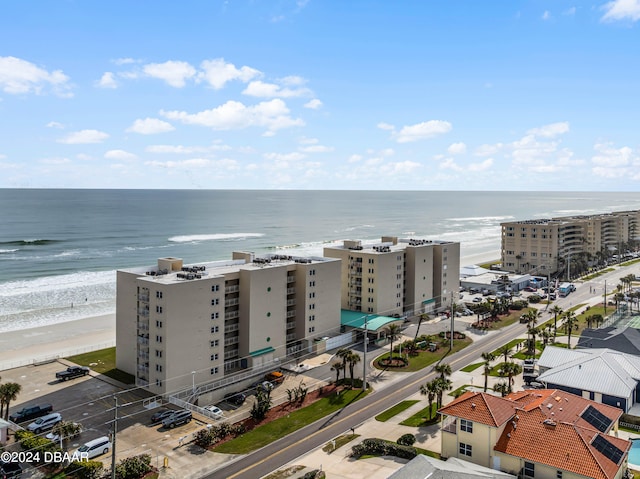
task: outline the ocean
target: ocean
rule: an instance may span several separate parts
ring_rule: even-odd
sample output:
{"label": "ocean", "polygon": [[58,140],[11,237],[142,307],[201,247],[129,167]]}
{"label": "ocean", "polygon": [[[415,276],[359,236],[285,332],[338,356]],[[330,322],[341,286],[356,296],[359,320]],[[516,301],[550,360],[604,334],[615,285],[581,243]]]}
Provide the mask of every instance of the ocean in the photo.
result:
{"label": "ocean", "polygon": [[23,329],[115,312],[115,273],[117,269],[153,265],[159,257],[179,257],[190,263],[229,259],[233,251],[251,251],[257,254],[283,252],[290,255],[321,255],[323,246],[347,239],[374,241],[384,235],[460,241],[463,258],[486,254],[499,259],[500,241],[500,223],[506,221],[640,209],[640,193],[379,191],[101,190],[0,189],[0,332]]}

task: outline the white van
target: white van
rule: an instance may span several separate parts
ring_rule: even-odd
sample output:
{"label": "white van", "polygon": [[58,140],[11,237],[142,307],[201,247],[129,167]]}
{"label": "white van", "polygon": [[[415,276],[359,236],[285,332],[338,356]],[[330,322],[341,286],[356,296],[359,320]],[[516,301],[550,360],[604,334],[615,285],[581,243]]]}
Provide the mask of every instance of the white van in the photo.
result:
{"label": "white van", "polygon": [[86,443],[77,450],[78,453],[87,453],[89,459],[93,458],[100,455],[105,454],[111,449],[112,445],[108,437],[104,436],[93,440]]}

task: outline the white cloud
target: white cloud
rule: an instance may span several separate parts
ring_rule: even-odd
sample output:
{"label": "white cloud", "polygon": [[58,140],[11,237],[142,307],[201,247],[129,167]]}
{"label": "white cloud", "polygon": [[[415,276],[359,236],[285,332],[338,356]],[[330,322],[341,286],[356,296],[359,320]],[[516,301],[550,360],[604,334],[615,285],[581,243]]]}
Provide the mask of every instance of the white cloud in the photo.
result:
{"label": "white cloud", "polygon": [[330,152],[334,151],[334,148],[332,147],[320,145],[309,145],[311,146],[301,147],[300,146],[299,150],[306,153],[323,153]]}
{"label": "white cloud", "polygon": [[105,72],[102,76],[100,80],[95,85],[102,88],[114,89],[118,87],[118,85],[112,72]]}
{"label": "white cloud", "polygon": [[357,154],[353,154],[347,159],[348,163],[356,163],[362,160],[363,158],[362,156]]}
{"label": "white cloud", "polygon": [[630,166],[634,160],[637,161],[637,157],[634,157],[632,149],[628,147],[614,148],[611,144],[607,143],[608,144],[597,144],[593,146],[596,151],[598,153],[591,158],[592,162],[599,167],[610,168],[616,168]]}
{"label": "white cloud", "polygon": [[213,160],[202,158],[193,158],[195,159],[190,159],[178,161],[167,161],[163,162],[154,160],[145,162],[145,165],[164,168],[173,169],[200,168],[208,167],[213,165]]}
{"label": "white cloud", "polygon": [[223,58],[203,61],[199,67],[203,70],[198,75],[198,79],[206,81],[209,85],[215,89],[220,89],[224,87],[227,82],[237,80],[246,83],[255,78],[262,76],[260,71],[247,66],[243,66],[238,69],[234,64],[225,62]]}
{"label": "white cloud", "polygon": [[65,137],[56,141],[59,143],[68,144],[87,144],[100,143],[110,137],[107,133],[96,130],[91,129],[87,129],[71,133]]}
{"label": "white cloud", "polygon": [[216,130],[225,130],[242,129],[252,126],[267,127],[267,134],[272,134],[277,130],[297,126],[304,126],[304,121],[300,119],[294,119],[289,114],[290,112],[283,100],[277,99],[261,102],[256,105],[248,106],[236,101],[229,101],[215,108],[192,114],[182,111],[161,111],[161,115],[167,118],[181,121],[186,124],[200,125],[210,127]]}
{"label": "white cloud", "polygon": [[397,142],[404,143],[427,139],[451,131],[452,127],[450,122],[438,120],[432,120],[420,123],[413,125],[404,126],[395,136]]}
{"label": "white cloud", "polygon": [[47,129],[48,128],[64,129],[64,125],[60,123],[55,121],[52,121],[46,124]]}
{"label": "white cloud", "polygon": [[562,13],[565,15],[571,16],[575,15],[576,11],[577,10],[575,6],[567,9]]}
{"label": "white cloud", "polygon": [[265,159],[280,161],[298,161],[303,159],[307,156],[298,152],[285,153],[287,154],[279,153],[266,153],[263,155]]}
{"label": "white cloud", "polygon": [[48,165],[63,165],[71,163],[71,160],[67,158],[46,158],[39,160],[40,163]]}
{"label": "white cloud", "polygon": [[126,131],[140,134],[149,135],[154,134],[163,133],[175,130],[175,128],[170,123],[163,121],[159,119],[151,118],[146,118],[144,119],[139,119],[135,120],[133,124]]}
{"label": "white cloud", "polygon": [[107,159],[120,160],[132,160],[138,158],[135,154],[119,149],[114,150],[110,150],[104,153],[104,157]]}
{"label": "white cloud", "polygon": [[544,20],[549,20],[551,17],[551,15],[549,11],[547,9],[543,14],[541,18]]}
{"label": "white cloud", "polygon": [[316,138],[301,138],[299,141],[300,144],[307,145],[311,145],[319,143],[319,140]]}
{"label": "white cloud", "polygon": [[281,79],[280,78],[280,83],[284,85],[291,86],[299,86],[307,83],[307,80],[304,78],[299,76],[291,75],[293,76],[288,76]]}
{"label": "white cloud", "polygon": [[446,158],[443,162],[439,164],[439,168],[442,169],[449,169],[460,172],[464,169],[454,161],[453,158]]}
{"label": "white cloud", "polygon": [[640,20],[640,0],[616,0],[606,3],[602,8],[606,11],[602,18],[602,21],[610,21],[623,20],[627,19],[633,22]]}
{"label": "white cloud", "polygon": [[502,150],[504,146],[501,142],[493,145],[487,144],[482,145],[476,148],[474,154],[477,156],[491,156],[496,154]]}
{"label": "white cloud", "polygon": [[468,165],[467,167],[469,171],[474,172],[484,171],[488,169],[493,165],[494,161],[492,158],[488,158],[486,159],[480,163],[473,163]]}
{"label": "white cloud", "polygon": [[273,83],[267,83],[260,80],[256,80],[250,82],[242,94],[262,98],[272,98],[277,97],[286,98],[304,96],[308,96],[313,93],[307,88],[296,88],[294,89],[286,87],[282,87]]}
{"label": "white cloud", "polygon": [[323,103],[318,99],[313,99],[303,105],[305,108],[312,109],[318,109],[322,107]]}
{"label": "white cloud", "polygon": [[132,58],[120,58],[112,60],[113,63],[117,65],[121,65],[137,63],[139,61]]}
{"label": "white cloud", "polygon": [[388,163],[382,166],[381,173],[387,175],[404,175],[411,174],[422,166],[420,163],[407,160],[405,161]]}
{"label": "white cloud", "polygon": [[569,122],[558,122],[556,123],[548,124],[541,127],[531,129],[527,131],[527,135],[533,135],[539,137],[549,138],[553,138],[559,135],[569,132]]}
{"label": "white cloud", "polygon": [[213,151],[223,151],[230,150],[231,146],[220,144],[216,144],[206,147],[175,145],[150,145],[145,148],[145,152],[165,154],[182,154],[203,153]]}
{"label": "white cloud", "polygon": [[143,67],[145,75],[163,80],[169,85],[177,88],[181,88],[185,86],[186,80],[195,77],[196,73],[196,69],[187,62],[179,61],[168,61],[160,64],[156,63],[148,64]]}
{"label": "white cloud", "polygon": [[76,155],[76,158],[82,161],[88,161],[93,159],[93,157],[89,155],[82,153],[80,153]]}
{"label": "white cloud", "polygon": [[0,57],[0,89],[9,94],[22,94],[31,93],[42,94],[46,87],[50,87],[54,93],[60,96],[67,97],[72,96],[70,90],[69,77],[60,70],[51,71],[51,72],[39,67],[32,63],[12,56]]}
{"label": "white cloud", "polygon": [[388,131],[392,131],[395,130],[395,126],[384,122],[381,122],[377,124],[377,128]]}
{"label": "white cloud", "polygon": [[462,154],[466,153],[466,144],[462,142],[457,142],[459,143],[454,143],[449,146],[447,150],[449,154],[454,155]]}

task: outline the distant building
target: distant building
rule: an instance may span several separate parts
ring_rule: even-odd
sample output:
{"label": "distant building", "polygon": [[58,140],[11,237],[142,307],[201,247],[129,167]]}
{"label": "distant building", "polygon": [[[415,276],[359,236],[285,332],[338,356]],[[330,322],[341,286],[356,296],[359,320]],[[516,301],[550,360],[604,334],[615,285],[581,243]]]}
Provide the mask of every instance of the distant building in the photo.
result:
{"label": "distant building", "polygon": [[530,273],[542,275],[570,269],[571,263],[579,258],[594,259],[605,257],[612,252],[624,251],[631,245],[640,240],[640,210],[591,215],[560,217],[555,218],[518,221],[501,223],[502,234],[501,239],[501,260],[504,269],[518,273]]}
{"label": "distant building", "polygon": [[468,461],[452,457],[445,461],[428,456],[419,454],[400,469],[387,478],[390,479],[516,479],[517,476],[478,465]]}
{"label": "distant building", "polygon": [[342,246],[324,247],[324,256],[341,259],[341,280],[342,284],[341,301],[341,309],[392,316],[415,315],[425,312],[441,311],[450,307],[452,301],[457,299],[459,286],[460,244],[456,242],[435,241],[420,239],[399,239],[395,237],[382,237],[381,242],[373,244],[364,244],[360,241],[345,240]]}
{"label": "distant building", "polygon": [[632,443],[614,436],[622,411],[557,389],[530,390],[513,393],[504,398],[481,392],[467,392],[438,411],[443,417],[441,437],[441,457],[446,458],[458,458],[515,475],[520,478],[552,479],[563,478],[622,479],[627,471],[627,457]]}
{"label": "distant building", "polygon": [[619,408],[628,413],[632,406],[640,401],[640,357],[608,349],[570,349],[548,346],[543,352],[538,362],[540,374],[536,380],[543,383],[548,387],[560,389],[587,398],[596,402],[605,404]]}
{"label": "distant building", "polygon": [[137,386],[147,386],[151,392],[162,394],[221,379],[248,369],[275,366],[282,359],[302,351],[310,351],[313,340],[340,331],[340,261],[329,258],[301,258],[279,255],[255,256],[251,253],[236,252],[232,260],[187,266],[178,258],[160,258],[155,266],[117,271],[116,334],[116,358],[118,368],[135,376]]}

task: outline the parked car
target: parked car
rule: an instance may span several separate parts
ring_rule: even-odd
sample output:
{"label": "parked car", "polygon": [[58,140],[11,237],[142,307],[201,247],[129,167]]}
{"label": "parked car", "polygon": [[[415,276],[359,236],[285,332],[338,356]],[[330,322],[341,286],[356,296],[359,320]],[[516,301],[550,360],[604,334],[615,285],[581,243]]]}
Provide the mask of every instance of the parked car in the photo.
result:
{"label": "parked car", "polygon": [[189,423],[192,419],[192,415],[191,411],[185,410],[181,410],[183,411],[178,411],[169,416],[162,421],[162,426],[166,428],[172,428],[176,426]]}
{"label": "parked car", "polygon": [[479,303],[483,301],[482,297],[474,297],[472,302]]}
{"label": "parked car", "polygon": [[555,293],[550,293],[548,297],[549,297],[549,300],[556,300],[557,297]]}
{"label": "parked car", "polygon": [[[82,425],[78,423],[72,422],[74,428],[71,433],[62,438],[65,439],[73,439],[78,437],[82,432]],[[48,433],[45,437],[55,443],[59,443],[61,438],[59,432],[55,432],[51,431],[53,432]]]}
{"label": "parked car", "polygon": [[72,366],[63,371],[56,373],[56,378],[61,381],[64,381],[78,377],[85,376],[91,371],[88,367],[78,366]]}
{"label": "parked car", "polygon": [[7,462],[0,460],[0,479],[16,479],[21,477],[22,473],[22,468],[18,462]]}
{"label": "parked car", "polygon": [[528,292],[532,292],[533,293],[537,292],[537,288],[531,287],[532,286],[528,286],[524,288],[524,291]]}
{"label": "parked car", "polygon": [[536,389],[543,389],[545,388],[544,384],[541,383],[536,381],[532,381],[529,385],[531,388]]}
{"label": "parked car", "polygon": [[203,409],[207,411],[216,419],[220,419],[224,417],[224,412],[218,406],[212,405],[208,405],[210,406],[205,406]]}
{"label": "parked car", "polygon": [[45,404],[43,405],[38,405],[25,407],[18,411],[10,415],[9,419],[13,422],[16,423],[32,420],[45,415],[51,413],[53,409],[51,404]]}
{"label": "parked car", "polygon": [[165,419],[170,416],[175,412],[177,411],[165,408],[162,408],[154,413],[151,417],[151,425],[160,423]]}
{"label": "parked car", "polygon": [[234,393],[233,392],[225,394],[224,399],[227,402],[231,404],[236,406],[240,406],[244,403],[246,399],[246,395],[244,393],[240,392]]}
{"label": "parked car", "polygon": [[89,459],[108,453],[112,446],[111,442],[107,436],[104,436],[88,442],[76,450],[79,453],[86,453]]}
{"label": "parked car", "polygon": [[56,424],[62,421],[62,416],[58,413],[53,413],[41,417],[27,426],[27,430],[31,431],[37,434],[50,429]]}
{"label": "parked car", "polygon": [[256,389],[259,390],[265,391],[266,392],[271,391],[274,389],[274,385],[271,382],[267,381],[263,381],[258,385]]}
{"label": "parked car", "polygon": [[270,382],[273,384],[279,384],[283,382],[284,380],[284,375],[279,371],[274,371],[265,375],[265,380]]}

